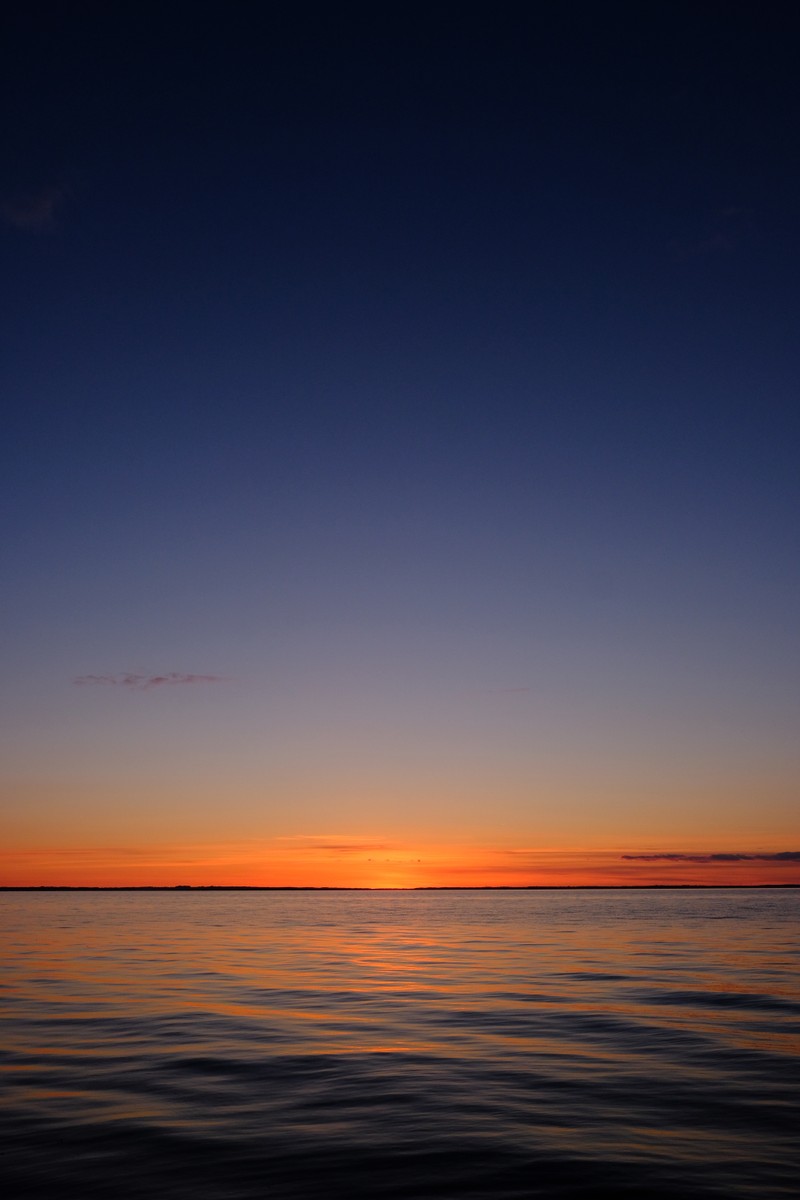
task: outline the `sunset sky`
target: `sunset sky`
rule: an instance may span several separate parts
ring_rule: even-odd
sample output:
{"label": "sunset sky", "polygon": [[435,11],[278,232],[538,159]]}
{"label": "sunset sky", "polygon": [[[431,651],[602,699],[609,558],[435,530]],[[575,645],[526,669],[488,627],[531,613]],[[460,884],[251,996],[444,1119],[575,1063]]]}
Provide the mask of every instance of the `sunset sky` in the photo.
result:
{"label": "sunset sky", "polygon": [[186,6],[16,5],[2,39],[10,96],[2,174],[2,651],[0,884],[236,884],[393,886],[539,883],[800,882],[799,427],[800,97],[789,9],[776,5],[699,4]]}

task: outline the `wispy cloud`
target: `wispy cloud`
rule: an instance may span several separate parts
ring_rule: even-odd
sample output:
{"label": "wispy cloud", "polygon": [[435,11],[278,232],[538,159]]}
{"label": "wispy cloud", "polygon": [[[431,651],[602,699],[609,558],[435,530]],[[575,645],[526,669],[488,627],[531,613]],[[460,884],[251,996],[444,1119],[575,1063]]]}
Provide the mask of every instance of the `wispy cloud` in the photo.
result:
{"label": "wispy cloud", "polygon": [[361,841],[355,841],[351,842],[316,842],[315,847],[319,849],[334,853],[356,853],[368,851],[373,852],[389,850],[395,848],[386,843]]}
{"label": "wispy cloud", "polygon": [[66,197],[65,189],[58,185],[49,185],[35,190],[6,197],[0,204],[0,212],[7,223],[18,229],[35,232],[47,232],[56,228],[56,213]]}
{"label": "wispy cloud", "polygon": [[286,835],[278,837],[275,841],[295,843],[297,848],[319,850],[337,853],[355,853],[365,851],[383,851],[397,848],[384,840],[380,840],[365,836],[341,834],[329,834],[325,835]]}
{"label": "wispy cloud", "polygon": [[660,853],[626,854],[621,855],[621,859],[652,862],[726,863],[739,862],[786,862],[791,863],[800,862],[800,851],[784,851],[771,853],[721,852],[700,854],[682,853]]}
{"label": "wispy cloud", "polygon": [[148,690],[165,686],[182,685],[212,684],[224,681],[224,676],[173,672],[164,674],[151,674],[123,673],[115,675],[86,675],[75,677],[73,683],[80,686],[96,686],[100,685],[117,686],[134,690]]}

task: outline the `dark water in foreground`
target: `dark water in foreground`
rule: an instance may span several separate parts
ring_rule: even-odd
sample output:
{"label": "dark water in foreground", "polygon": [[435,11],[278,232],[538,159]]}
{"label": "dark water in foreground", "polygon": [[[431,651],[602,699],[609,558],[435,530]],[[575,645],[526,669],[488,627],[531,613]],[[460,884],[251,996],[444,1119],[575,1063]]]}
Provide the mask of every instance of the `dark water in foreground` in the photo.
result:
{"label": "dark water in foreground", "polygon": [[279,1200],[324,1197],[497,1200],[514,1197],[797,1198],[800,1189],[800,892],[127,893],[1,895],[4,1174],[9,1196],[125,1200]]}

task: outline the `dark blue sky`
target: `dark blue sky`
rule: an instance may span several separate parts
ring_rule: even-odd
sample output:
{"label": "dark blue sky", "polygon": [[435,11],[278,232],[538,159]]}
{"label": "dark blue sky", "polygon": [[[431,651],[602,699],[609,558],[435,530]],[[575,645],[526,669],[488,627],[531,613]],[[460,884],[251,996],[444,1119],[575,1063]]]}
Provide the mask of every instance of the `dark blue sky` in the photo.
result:
{"label": "dark blue sky", "polygon": [[[347,820],[391,824],[399,802],[456,825],[460,803],[487,837],[496,805],[513,836],[570,838],[589,821],[619,841],[652,780],[662,780],[636,837],[668,838],[670,804],[685,806],[686,842],[698,810],[721,822],[733,786],[731,836],[750,843],[789,838],[797,768],[798,454],[799,102],[793,17],[785,5],[698,4],[337,6],[172,5],[38,6],[13,14],[5,39],[7,142],[3,163],[3,345],[7,710],[13,742],[11,784],[34,797],[67,776],[83,796],[126,778],[164,794],[178,776],[188,795],[196,772],[242,770],[241,795],[264,794],[263,828],[281,824],[285,789],[300,796],[295,811],[315,829],[327,809],[320,778],[377,798]],[[223,675],[225,700],[185,699],[168,715],[117,713],[114,687],[95,705],[71,678],[131,672]],[[473,711],[473,698],[514,688],[514,711]],[[558,832],[549,796],[573,805]],[[158,764],[141,782],[142,759]]]}

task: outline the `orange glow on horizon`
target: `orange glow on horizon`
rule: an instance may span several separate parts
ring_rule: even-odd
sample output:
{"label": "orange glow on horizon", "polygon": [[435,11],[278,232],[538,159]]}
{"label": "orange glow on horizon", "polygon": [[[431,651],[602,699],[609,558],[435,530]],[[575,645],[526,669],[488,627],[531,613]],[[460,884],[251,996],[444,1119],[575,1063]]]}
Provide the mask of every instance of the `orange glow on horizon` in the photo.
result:
{"label": "orange glow on horizon", "polygon": [[638,850],[633,852],[595,848],[557,849],[442,843],[410,845],[387,839],[346,835],[307,835],[244,843],[179,845],[167,844],[133,847],[22,847],[0,851],[0,886],[224,886],[368,888],[677,885],[719,885],[800,884],[800,861],[774,859],[769,853],[735,861],[703,861],[703,851],[675,860],[653,857],[659,850]]}

